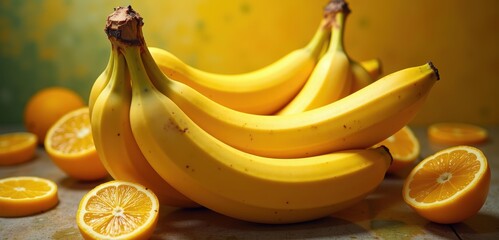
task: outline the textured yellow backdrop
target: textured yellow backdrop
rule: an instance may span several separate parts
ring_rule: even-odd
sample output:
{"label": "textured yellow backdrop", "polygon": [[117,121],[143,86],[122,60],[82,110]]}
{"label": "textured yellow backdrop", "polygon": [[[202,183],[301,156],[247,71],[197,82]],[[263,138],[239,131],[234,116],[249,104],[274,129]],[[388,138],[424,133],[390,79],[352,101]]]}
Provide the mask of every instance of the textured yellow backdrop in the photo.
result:
{"label": "textured yellow backdrop", "polygon": [[[248,71],[266,65],[307,42],[316,28],[327,0],[216,0],[150,1],[50,0],[44,1],[0,0],[0,124],[12,124],[21,123],[24,104],[33,93],[44,87],[56,85],[66,86],[75,90],[87,99],[90,88],[95,78],[105,67],[109,51],[109,43],[103,31],[106,17],[115,6],[131,4],[145,19],[144,32],[148,45],[162,47],[172,52],[188,63],[209,71],[232,73]],[[347,20],[346,39],[346,49],[355,60],[364,60],[377,57],[381,59],[386,73],[432,61],[440,70],[442,79],[434,88],[424,108],[414,120],[412,124],[427,124],[432,122],[453,120],[482,124],[499,124],[499,118],[499,1],[485,0],[475,2],[448,0],[435,1],[429,0],[410,1],[388,0],[368,1],[350,0],[352,12]]]}

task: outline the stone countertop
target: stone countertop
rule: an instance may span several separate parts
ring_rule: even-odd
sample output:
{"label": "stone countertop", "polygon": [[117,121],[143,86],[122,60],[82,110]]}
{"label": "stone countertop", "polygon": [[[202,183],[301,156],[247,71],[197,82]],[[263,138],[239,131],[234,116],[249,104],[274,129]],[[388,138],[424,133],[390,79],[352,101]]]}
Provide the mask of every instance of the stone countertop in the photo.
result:
{"label": "stone countertop", "polygon": [[[489,194],[485,204],[477,215],[461,223],[449,225],[443,225],[430,222],[420,217],[403,202],[401,193],[404,175],[387,176],[377,190],[355,206],[319,220],[296,224],[276,225],[255,224],[237,220],[223,216],[206,209],[179,209],[162,206],[157,227],[152,239],[232,239],[236,240],[251,239],[397,239],[499,239],[499,158],[499,126],[487,127],[490,137],[488,142],[478,146],[485,154],[488,159],[492,172],[492,178]],[[95,182],[81,182],[68,177],[51,162],[42,147],[38,147],[36,159],[19,165],[0,167],[0,178],[15,176],[37,176],[50,179],[58,183],[60,203],[54,208],[46,212],[31,216],[15,218],[0,218],[0,239],[82,239],[76,224],[75,215],[79,202],[85,193],[97,185],[111,178]],[[443,148],[427,142],[426,127],[412,127],[421,144],[421,159]],[[0,133],[22,131],[22,127],[0,126]]]}

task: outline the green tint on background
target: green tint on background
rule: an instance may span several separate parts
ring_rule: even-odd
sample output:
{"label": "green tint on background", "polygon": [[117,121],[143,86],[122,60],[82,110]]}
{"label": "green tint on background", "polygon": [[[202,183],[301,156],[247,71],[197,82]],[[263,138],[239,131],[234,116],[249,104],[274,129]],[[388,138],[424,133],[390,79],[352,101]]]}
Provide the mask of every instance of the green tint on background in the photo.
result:
{"label": "green tint on background", "polygon": [[109,43],[104,32],[105,17],[112,11],[112,6],[118,3],[98,1],[62,1],[58,0],[44,1],[26,1],[2,0],[0,4],[0,71],[2,76],[0,83],[0,124],[22,124],[23,109],[30,96],[40,89],[51,86],[64,86],[76,91],[87,101],[90,89],[95,79],[105,67],[109,54]]}

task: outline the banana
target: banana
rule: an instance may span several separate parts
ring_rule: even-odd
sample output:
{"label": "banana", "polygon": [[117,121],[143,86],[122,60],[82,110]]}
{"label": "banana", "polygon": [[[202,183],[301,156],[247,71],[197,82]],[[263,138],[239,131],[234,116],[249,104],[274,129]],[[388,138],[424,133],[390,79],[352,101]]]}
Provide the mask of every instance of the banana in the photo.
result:
{"label": "banana", "polygon": [[258,155],[270,157],[298,157],[309,156],[349,148],[365,148],[388,137],[410,121],[420,108],[431,88],[438,76],[435,68],[429,63],[421,66],[405,69],[379,80],[368,87],[321,108],[286,116],[267,116],[248,114],[235,111],[219,105],[185,85],[174,81],[170,81],[160,72],[154,69],[154,63],[147,55],[145,50],[142,54],[144,64],[148,73],[155,85],[164,94],[172,100],[201,127],[222,141],[236,148]]}
{"label": "banana", "polygon": [[[405,69],[386,76],[359,90],[341,99],[322,107],[305,112],[289,115],[258,115],[239,112],[218,104],[184,84],[169,79],[161,72],[151,56],[141,34],[139,26],[137,33],[127,35],[130,39],[123,41],[112,35],[109,39],[115,44],[124,44],[135,41],[140,49],[141,61],[148,76],[158,90],[174,102],[197,124],[206,131],[228,145],[252,154],[269,157],[292,158],[310,156],[346,149],[359,148],[367,148],[385,139],[412,120],[424,102],[433,85],[439,77],[437,69],[430,63]],[[133,27],[142,25],[141,17],[128,25]],[[117,31],[125,27],[117,26],[115,30],[109,32]]]}
{"label": "banana", "polygon": [[103,164],[113,178],[120,180],[130,181],[139,183],[153,190],[156,194],[162,204],[178,207],[197,207],[197,204],[180,193],[171,186],[162,178],[157,174],[144,157],[136,143],[131,131],[129,115],[131,99],[131,88],[125,61],[122,54],[117,54],[117,49],[113,49],[113,55],[111,58],[114,64],[106,85],[102,87],[100,94],[96,99],[93,105],[93,117],[91,118],[92,132],[96,149]]}
{"label": "banana", "polygon": [[351,92],[354,92],[359,90],[367,86],[373,82],[374,82],[374,80],[371,76],[371,75],[362,65],[362,64],[353,60],[350,60],[350,69],[352,76],[352,83]]}
{"label": "banana", "polygon": [[307,81],[296,97],[291,100],[286,106],[277,113],[279,115],[293,114],[302,112],[328,104],[347,95],[351,92],[352,81],[350,71],[350,61],[344,50],[343,43],[343,38],[345,23],[345,19],[349,12],[348,5],[343,1],[331,1],[326,8],[328,13],[333,20],[331,24],[331,34],[330,43],[327,51],[320,59]]}
{"label": "banana", "polygon": [[361,62],[357,62],[351,59],[351,63],[352,79],[352,93],[370,84],[376,80],[381,76],[382,72],[382,67],[380,59],[376,58],[374,59],[366,60]]}
{"label": "banana", "polygon": [[[299,91],[307,80],[317,62],[323,46],[330,34],[330,22],[329,15],[326,14],[311,40],[305,47],[293,51],[283,57],[275,62],[267,66],[257,70],[241,74],[220,74],[212,73],[200,70],[188,65],[172,54],[164,50],[152,47],[148,49],[156,62],[164,73],[172,79],[185,83],[200,92],[217,102],[228,107],[239,111],[256,114],[271,114],[276,112],[289,102]],[[272,101],[268,101],[271,97]]]}
{"label": "banana", "polygon": [[140,148],[151,165],[163,178],[188,197],[213,211],[238,219],[261,223],[291,223],[311,220],[327,216],[356,203],[375,190],[382,180],[391,161],[391,156],[386,148],[350,150],[305,158],[285,159],[260,157],[236,149],[218,140],[193,122],[173,101],[161,93],[153,86],[141,59],[141,46],[126,46],[123,50],[131,76],[133,97],[130,112],[130,120],[133,134]]}
{"label": "banana", "polygon": [[375,59],[366,60],[361,62],[360,63],[369,74],[373,80],[377,80],[381,75],[383,71],[382,68],[382,63],[380,59],[379,58],[375,58]]}
{"label": "banana", "polygon": [[107,65],[103,72],[98,76],[91,88],[88,105],[89,107],[89,113],[90,119],[92,116],[92,111],[95,101],[102,90],[107,84],[109,80],[112,70],[113,72],[114,60],[113,62],[114,55],[113,53],[114,49],[112,49],[109,58]]}

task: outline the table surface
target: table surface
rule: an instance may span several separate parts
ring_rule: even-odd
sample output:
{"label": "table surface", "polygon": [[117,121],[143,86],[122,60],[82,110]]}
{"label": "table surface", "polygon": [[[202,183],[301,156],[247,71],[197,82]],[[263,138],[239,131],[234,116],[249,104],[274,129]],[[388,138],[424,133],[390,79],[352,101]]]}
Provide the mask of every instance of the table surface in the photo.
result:
{"label": "table surface", "polygon": [[[223,216],[206,209],[178,209],[165,206],[161,206],[158,224],[152,239],[324,239],[468,239],[499,239],[499,174],[499,126],[486,127],[490,136],[488,142],[477,147],[482,150],[488,159],[492,172],[491,184],[488,197],[485,204],[477,215],[461,223],[448,225],[432,223],[420,217],[403,202],[401,191],[405,174],[387,176],[378,189],[361,202],[352,207],[319,220],[295,224],[277,225],[270,225],[250,223]],[[16,218],[0,218],[0,239],[82,239],[76,224],[75,215],[79,202],[84,194],[97,185],[110,179],[93,182],[81,182],[68,177],[52,163],[41,146],[37,151],[36,158],[20,165],[0,167],[0,178],[15,176],[35,176],[47,178],[56,182],[59,188],[59,204],[54,208],[46,212],[31,216]],[[426,127],[412,127],[421,144],[421,159],[443,148],[427,142]],[[0,126],[0,133],[23,131],[21,126]]]}

